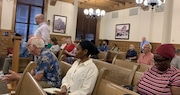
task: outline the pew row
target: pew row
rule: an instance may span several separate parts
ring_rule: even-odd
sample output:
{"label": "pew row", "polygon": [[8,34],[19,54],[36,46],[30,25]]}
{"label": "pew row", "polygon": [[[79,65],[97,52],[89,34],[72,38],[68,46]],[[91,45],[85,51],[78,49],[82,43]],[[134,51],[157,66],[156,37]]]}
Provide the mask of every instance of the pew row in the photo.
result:
{"label": "pew row", "polygon": [[134,74],[137,68],[137,65],[134,65],[133,69],[129,69],[114,65],[108,63],[100,60],[94,59],[93,60],[93,61],[99,70],[102,68],[105,68],[109,71],[105,74],[105,79],[110,81],[118,85],[131,85],[132,83],[132,79],[133,81]]}
{"label": "pew row", "polygon": [[99,52],[98,55],[97,55],[99,60],[106,61],[107,56],[107,52]]}
{"label": "pew row", "polygon": [[[26,67],[22,75],[22,76],[17,85],[14,92],[9,95],[47,95],[36,81],[32,76],[30,73],[30,71],[34,68],[36,68],[37,64],[32,61],[26,66]],[[8,86],[11,87],[10,83]]]}
{"label": "pew row", "polygon": [[[106,74],[107,76],[108,72],[111,72],[106,68],[102,67],[97,69],[99,70],[99,75],[98,75],[96,83],[94,89],[92,93],[92,95],[120,95],[127,94],[138,95],[138,94],[122,87],[121,86],[114,83],[106,79]],[[61,66],[62,70],[61,68],[62,72],[62,75],[65,75],[68,70],[71,66],[71,65],[66,62],[62,61],[60,61]],[[113,66],[114,65],[110,64],[111,65]],[[106,91],[103,90],[107,89],[106,90]],[[104,62],[103,60],[102,62]],[[105,93],[107,94],[104,94]]]}
{"label": "pew row", "polygon": [[115,59],[115,61],[111,64],[122,67],[129,69],[133,69],[134,65],[138,65],[137,70],[135,71],[144,72],[146,71],[152,66],[144,64],[140,64],[133,62],[131,62],[119,59]]}
{"label": "pew row", "polygon": [[121,52],[108,51],[107,55],[106,62],[112,63],[116,60],[114,59],[120,59],[125,60],[126,54],[126,52],[123,52],[119,51]]}
{"label": "pew row", "polygon": [[112,82],[105,79],[102,79],[100,83],[99,82],[99,86],[97,90],[97,94],[95,95],[140,95],[138,93],[131,91],[116,84],[112,83]]}

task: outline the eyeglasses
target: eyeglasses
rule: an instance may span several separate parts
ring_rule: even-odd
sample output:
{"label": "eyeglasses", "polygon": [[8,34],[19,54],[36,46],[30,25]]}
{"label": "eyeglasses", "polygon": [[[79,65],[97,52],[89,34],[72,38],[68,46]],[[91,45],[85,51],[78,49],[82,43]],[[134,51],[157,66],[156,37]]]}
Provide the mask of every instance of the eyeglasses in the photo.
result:
{"label": "eyeglasses", "polygon": [[167,61],[171,60],[169,58],[161,59],[154,59],[156,58],[152,59],[154,62],[155,63],[162,63],[166,61]]}
{"label": "eyeglasses", "polygon": [[32,46],[34,45],[32,44],[27,44],[27,47]]}

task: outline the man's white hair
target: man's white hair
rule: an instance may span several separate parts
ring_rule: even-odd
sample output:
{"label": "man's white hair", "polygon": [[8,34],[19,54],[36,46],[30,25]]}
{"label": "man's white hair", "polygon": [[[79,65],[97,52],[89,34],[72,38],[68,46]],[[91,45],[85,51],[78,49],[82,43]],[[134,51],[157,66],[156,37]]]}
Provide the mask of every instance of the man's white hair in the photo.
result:
{"label": "man's white hair", "polygon": [[152,49],[152,45],[149,43],[147,44],[144,44],[142,48],[144,48],[145,45],[149,45],[147,46],[151,49],[150,50]]}
{"label": "man's white hair", "polygon": [[28,40],[30,41],[32,45],[34,45],[38,48],[44,48],[45,46],[44,42],[41,38],[37,37],[33,37]]}

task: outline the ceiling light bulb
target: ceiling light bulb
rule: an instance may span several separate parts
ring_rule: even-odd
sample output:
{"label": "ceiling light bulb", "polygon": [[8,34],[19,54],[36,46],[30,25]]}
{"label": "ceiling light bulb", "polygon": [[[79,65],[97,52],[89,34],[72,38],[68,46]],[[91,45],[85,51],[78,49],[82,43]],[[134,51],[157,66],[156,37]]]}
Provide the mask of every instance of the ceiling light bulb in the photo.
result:
{"label": "ceiling light bulb", "polygon": [[145,7],[146,6],[148,6],[148,1],[146,0],[144,2]]}
{"label": "ceiling light bulb", "polygon": [[87,15],[88,15],[88,9],[84,9],[84,14]]}
{"label": "ceiling light bulb", "polygon": [[91,7],[89,10],[89,15],[93,15],[94,11]]}
{"label": "ceiling light bulb", "polygon": [[136,0],[137,5],[138,4],[142,4],[143,0]]}
{"label": "ceiling light bulb", "polygon": [[106,12],[104,11],[106,10],[101,10],[101,16],[104,16]]}

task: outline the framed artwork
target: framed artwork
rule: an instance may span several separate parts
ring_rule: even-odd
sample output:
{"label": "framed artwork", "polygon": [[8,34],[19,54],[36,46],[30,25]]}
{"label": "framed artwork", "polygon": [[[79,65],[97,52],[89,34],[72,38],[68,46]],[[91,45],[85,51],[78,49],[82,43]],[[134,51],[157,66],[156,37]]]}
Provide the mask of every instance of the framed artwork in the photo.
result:
{"label": "framed artwork", "polygon": [[66,32],[67,18],[66,16],[56,15],[54,15],[53,24],[53,32],[58,33],[65,34]]}
{"label": "framed artwork", "polygon": [[116,24],[115,35],[115,39],[124,39],[128,40],[129,38],[130,28],[130,24],[128,23],[126,24]]}

